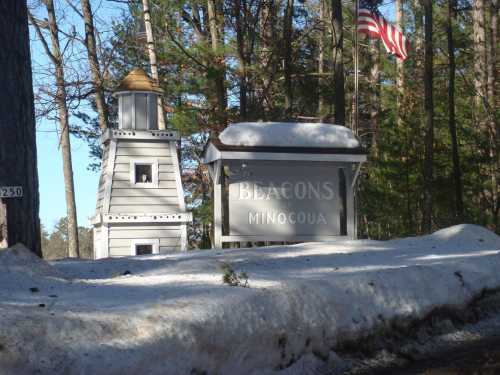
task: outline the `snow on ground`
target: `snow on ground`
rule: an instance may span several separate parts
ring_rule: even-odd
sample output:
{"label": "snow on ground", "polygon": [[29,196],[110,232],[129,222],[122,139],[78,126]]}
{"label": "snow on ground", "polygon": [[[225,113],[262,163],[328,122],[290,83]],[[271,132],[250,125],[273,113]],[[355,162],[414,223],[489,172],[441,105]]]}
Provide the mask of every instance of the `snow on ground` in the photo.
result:
{"label": "snow on ground", "polygon": [[[314,243],[253,249],[216,250],[157,256],[148,256],[90,261],[66,260],[47,264],[20,247],[0,252],[0,374],[7,374],[229,374],[271,374],[281,369],[283,374],[305,374],[322,364],[325,359],[335,360],[334,348],[345,341],[358,339],[381,328],[388,328],[393,320],[420,319],[437,307],[462,307],[483,290],[500,288],[500,237],[478,226],[459,225],[426,236],[384,242],[363,240],[358,241],[340,240],[329,243]],[[250,288],[234,287],[223,284],[221,266],[227,262],[238,272],[245,271],[249,276]]]}
{"label": "snow on ground", "polygon": [[351,130],[343,126],[323,123],[294,123],[272,122],[246,122],[233,124],[225,129],[218,137],[223,144],[235,146],[265,146],[288,147],[340,148],[360,148],[360,143]]}

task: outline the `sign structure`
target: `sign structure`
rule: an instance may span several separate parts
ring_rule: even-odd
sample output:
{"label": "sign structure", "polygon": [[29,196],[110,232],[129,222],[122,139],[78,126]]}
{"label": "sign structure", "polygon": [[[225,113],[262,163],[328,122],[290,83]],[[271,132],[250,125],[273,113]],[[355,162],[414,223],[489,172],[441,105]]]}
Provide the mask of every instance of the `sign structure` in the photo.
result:
{"label": "sign structure", "polygon": [[361,142],[351,130],[339,125],[319,123],[262,122],[233,124],[224,130],[217,139],[211,139],[203,151],[202,160],[207,166],[213,185],[214,207],[214,247],[221,247],[225,243],[239,242],[241,247],[250,242],[288,242],[331,241],[341,237],[355,239],[357,231],[356,224],[356,182],[362,165],[367,159],[366,151],[362,147]]}
{"label": "sign structure", "polygon": [[285,162],[245,161],[230,161],[225,169],[227,183],[229,187],[229,214],[228,223],[230,236],[273,236],[286,238],[290,237],[305,236],[315,237],[320,236],[332,236],[340,234],[340,220],[339,211],[342,204],[339,194],[338,168],[322,163]]}
{"label": "sign structure", "polygon": [[20,186],[0,186],[0,198],[19,198],[23,197],[23,188]]}

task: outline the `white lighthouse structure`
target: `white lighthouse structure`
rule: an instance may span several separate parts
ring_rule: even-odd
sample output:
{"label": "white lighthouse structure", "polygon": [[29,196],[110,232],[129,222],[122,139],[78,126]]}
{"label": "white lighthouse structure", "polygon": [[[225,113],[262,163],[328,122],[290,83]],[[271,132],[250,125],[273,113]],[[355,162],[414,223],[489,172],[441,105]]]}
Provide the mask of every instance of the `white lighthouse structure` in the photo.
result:
{"label": "white lighthouse structure", "polygon": [[163,92],[148,76],[142,69],[134,69],[123,80],[114,93],[118,100],[118,128],[106,129],[101,138],[103,157],[97,197],[96,214],[90,219],[94,229],[94,258],[167,253],[174,251],[185,251],[187,247],[187,223],[192,220],[192,215],[186,211],[177,151],[178,132],[169,129],[161,131],[158,126],[158,97]]}

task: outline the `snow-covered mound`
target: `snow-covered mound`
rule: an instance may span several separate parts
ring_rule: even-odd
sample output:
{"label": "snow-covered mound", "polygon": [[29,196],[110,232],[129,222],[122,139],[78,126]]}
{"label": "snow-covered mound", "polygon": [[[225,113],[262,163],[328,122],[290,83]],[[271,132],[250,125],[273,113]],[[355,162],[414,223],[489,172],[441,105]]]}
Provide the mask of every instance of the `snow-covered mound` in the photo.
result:
{"label": "snow-covered mound", "polygon": [[301,147],[324,148],[346,148],[351,149],[360,147],[359,141],[351,130],[343,126],[323,123],[296,123],[274,122],[246,122],[233,124],[226,128],[219,136],[219,140],[225,145],[238,146],[252,146]]}
{"label": "snow-covered mound", "polygon": [[[339,240],[331,243],[313,243],[265,248],[201,251],[184,254],[84,261],[67,260],[53,263],[54,271],[63,273],[68,279],[57,278],[50,272],[38,274],[27,284],[23,266],[13,268],[0,256],[0,364],[1,374],[192,374],[273,374],[279,370],[284,374],[308,374],[329,358],[335,358],[334,350],[338,345],[390,327],[393,320],[418,319],[443,306],[461,308],[484,290],[500,288],[500,237],[481,227],[470,225],[459,225],[425,236],[383,242]],[[234,287],[222,284],[222,264],[230,264],[236,272],[247,272],[250,288]]]}
{"label": "snow-covered mound", "polygon": [[45,261],[41,259],[21,244],[18,244],[9,249],[3,250],[0,251],[0,277],[9,277],[8,275],[12,273],[17,274],[23,274],[30,277],[42,276],[49,277],[62,277],[62,274]]}

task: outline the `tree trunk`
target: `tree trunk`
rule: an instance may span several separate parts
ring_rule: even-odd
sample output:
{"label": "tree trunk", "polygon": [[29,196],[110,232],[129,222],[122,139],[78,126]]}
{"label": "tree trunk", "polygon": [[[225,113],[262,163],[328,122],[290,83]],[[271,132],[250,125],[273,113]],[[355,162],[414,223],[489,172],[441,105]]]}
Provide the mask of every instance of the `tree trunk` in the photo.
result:
{"label": "tree trunk", "polygon": [[259,89],[259,101],[264,112],[264,118],[275,106],[274,97],[271,93],[271,87],[273,79],[276,73],[276,69],[275,58],[272,58],[275,45],[274,36],[275,38],[276,20],[276,8],[274,0],[267,0],[262,2],[259,15],[260,37],[260,48],[259,59],[263,72]]}
{"label": "tree trunk", "polygon": [[488,127],[490,142],[491,174],[492,196],[492,207],[493,225],[497,233],[500,229],[499,224],[500,200],[500,189],[498,185],[498,177],[500,174],[500,132],[497,114],[498,108],[497,87],[497,73],[498,75],[497,62],[498,34],[498,0],[489,0],[490,15],[489,30],[489,42],[487,45],[487,107]]}
{"label": "tree trunk", "polygon": [[323,92],[325,87],[325,81],[323,76],[325,71],[325,44],[326,12],[325,6],[326,8],[325,0],[320,0],[319,7],[320,29],[318,41],[318,102],[317,115],[322,121],[326,114],[326,106],[324,94]]}
{"label": "tree trunk", "polygon": [[[156,52],[153,32],[152,28],[150,11],[149,6],[149,0],[142,0],[143,10],[143,15],[145,27],[148,53],[150,62],[151,75],[156,84],[160,86]],[[161,96],[158,96],[157,101],[158,111],[157,109],[158,117],[158,128],[161,130],[166,129],[166,126],[162,100]]]}
{"label": "tree trunk", "polygon": [[474,52],[474,68],[475,108],[476,124],[480,124],[484,118],[483,116],[484,112],[484,103],[487,97],[487,84],[486,51],[485,13],[485,0],[474,0],[473,9],[473,30]]}
{"label": "tree trunk", "polygon": [[222,126],[226,125],[227,117],[226,115],[227,99],[225,83],[225,65],[224,56],[221,52],[221,47],[223,43],[223,33],[224,17],[221,9],[222,3],[218,0],[207,0],[207,6],[209,26],[211,41],[211,46],[214,57],[214,75],[215,89],[217,101],[217,106],[218,120]]}
{"label": "tree trunk", "polygon": [[35,122],[34,114],[31,60],[28,27],[26,1],[0,1],[0,67],[3,71],[0,75],[0,139],[0,186],[23,186],[24,196],[20,198],[5,199],[3,205],[3,212],[8,208],[8,213],[0,214],[0,231],[7,235],[9,246],[19,242],[23,244],[37,255],[42,257],[40,238],[39,203]]}
{"label": "tree trunk", "polygon": [[490,0],[490,26],[489,33],[490,35],[488,47],[487,65],[488,81],[487,79],[488,87],[488,96],[489,108],[490,108],[494,118],[497,101],[498,100],[495,96],[496,91],[498,70],[497,68],[498,40],[498,0]]}
{"label": "tree trunk", "polygon": [[57,89],[55,100],[57,105],[60,128],[60,144],[62,153],[66,203],[67,207],[68,227],[68,253],[69,257],[79,257],[79,249],[77,215],[76,209],[71,150],[69,124],[69,115],[66,102],[67,98],[64,73],[63,59],[60,51],[58,31],[58,27],[53,2],[53,0],[44,0],[47,9],[48,21],[48,25],[50,32],[52,48],[52,56],[54,57],[56,85]]}
{"label": "tree trunk", "polygon": [[[397,67],[396,81],[397,95],[396,103],[397,111],[397,124],[400,129],[403,125],[403,118],[402,109],[403,111],[402,103],[404,95],[404,61],[400,59],[396,59]],[[403,32],[404,31],[403,16],[403,0],[396,0],[395,7],[396,5],[396,24],[399,29]]]}
{"label": "tree trunk", "polygon": [[[240,118],[244,120],[247,116],[247,64],[245,42],[245,36],[242,15],[242,5],[241,0],[234,0],[233,11],[235,19],[235,26],[238,56],[240,64],[239,91],[239,96]],[[243,13],[245,10],[244,6]]]}
{"label": "tree trunk", "polygon": [[451,140],[454,182],[455,192],[455,219],[457,223],[463,222],[463,190],[457,137],[455,107],[455,82],[456,76],[455,49],[453,33],[453,21],[456,15],[456,0],[448,0],[447,31],[448,54],[449,60],[449,74],[448,97],[448,123]]}
{"label": "tree trunk", "polygon": [[343,55],[343,27],[342,4],[341,0],[332,0],[331,4],[332,6],[332,49],[334,88],[334,120],[336,124],[345,125],[345,99],[344,78]]}
{"label": "tree trunk", "polygon": [[434,118],[433,95],[433,13],[431,0],[423,0],[425,19],[425,45],[424,78],[424,103],[426,123],[425,144],[424,176],[423,203],[423,211],[422,228],[425,233],[430,233],[432,229],[433,197],[432,198],[433,172],[433,153],[434,131]]}
{"label": "tree trunk", "polygon": [[105,100],[102,75],[100,71],[99,60],[98,60],[94,26],[91,5],[89,0],[81,0],[82,11],[85,27],[85,42],[92,79],[95,92],[95,97],[100,129],[103,131],[107,128],[108,118],[108,112]]}
{"label": "tree trunk", "polygon": [[284,70],[284,83],[285,105],[286,118],[291,115],[293,104],[293,90],[291,77],[292,73],[292,42],[293,22],[294,4],[294,0],[287,0],[284,17],[283,36],[284,58],[283,62]]}
{"label": "tree trunk", "polygon": [[420,70],[423,66],[421,57],[423,54],[423,22],[421,8],[421,0],[412,0],[412,9],[414,16],[415,29],[413,39],[414,37],[414,44],[416,64],[417,69]]}

